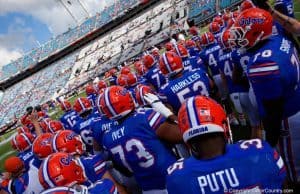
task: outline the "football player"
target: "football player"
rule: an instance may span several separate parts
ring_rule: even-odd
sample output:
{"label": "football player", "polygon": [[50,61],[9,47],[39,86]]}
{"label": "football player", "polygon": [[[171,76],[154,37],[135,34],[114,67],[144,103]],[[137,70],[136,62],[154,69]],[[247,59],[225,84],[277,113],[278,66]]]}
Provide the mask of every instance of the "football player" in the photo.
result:
{"label": "football player", "polygon": [[103,179],[98,181],[91,186],[89,187],[82,185],[77,185],[69,187],[62,186],[58,187],[53,187],[55,188],[48,189],[42,192],[41,194],[62,194],[60,193],[76,194],[117,194],[118,192],[117,188],[115,186],[111,181],[107,179]]}
{"label": "football player", "polygon": [[102,143],[106,150],[107,150],[115,165],[127,171],[130,175],[131,172],[144,193],[166,193],[165,186],[166,167],[175,160],[175,156],[165,142],[176,143],[182,141],[176,123],[176,116],[161,103],[157,102],[152,103],[159,103],[159,109],[164,111],[164,116],[152,109],[147,110],[139,109],[135,111],[134,99],[125,88],[118,86],[113,86],[106,89],[100,99],[100,106],[101,112],[110,119],[115,121],[116,125],[111,126],[110,130],[104,133]]}
{"label": "football player", "polygon": [[24,166],[26,170],[28,170],[30,165],[30,162],[35,158],[31,149],[32,148],[32,144],[35,138],[31,133],[20,133],[22,134],[17,134],[12,138],[11,142],[12,148],[18,151],[18,152],[17,156],[24,162]]}
{"label": "football player", "polygon": [[203,65],[201,58],[199,61],[199,57],[193,56],[192,57],[190,56],[188,51],[186,47],[185,46],[180,44],[176,44],[175,46],[174,44],[174,48],[173,52],[174,52],[180,57],[181,57],[184,68],[184,70],[191,71],[198,68],[202,68],[203,71],[204,63]]}
{"label": "football player", "polygon": [[262,192],[263,189],[282,189],[286,174],[284,164],[281,158],[277,152],[271,148],[269,144],[258,139],[253,139],[239,142],[231,145],[227,144],[229,122],[227,123],[225,110],[216,102],[208,97],[200,96],[188,98],[179,110],[178,119],[179,125],[184,141],[189,145],[192,156],[189,158],[179,160],[168,168],[167,185],[168,194],[179,194],[186,193],[190,194],[209,193],[233,193],[238,192],[253,193]]}
{"label": "football player", "polygon": [[39,193],[44,190],[43,189],[43,188],[39,181],[36,180],[36,177],[38,177],[38,170],[37,168],[32,166],[27,170],[25,169],[25,165],[23,161],[18,157],[13,156],[5,160],[4,166],[7,172],[11,173],[11,181],[9,186],[8,187],[9,193]]}
{"label": "football player", "polygon": [[176,114],[184,100],[189,97],[197,95],[206,95],[208,96],[211,90],[212,86],[212,81],[208,77],[206,73],[200,69],[197,69],[193,71],[184,71],[183,63],[180,57],[173,52],[165,52],[161,57],[159,63],[159,67],[163,75],[169,79],[168,83],[161,87],[159,91],[159,96],[163,101],[167,103],[172,107],[175,114]]}
{"label": "football player", "polygon": [[[213,34],[210,32],[206,32],[201,36],[201,40],[202,44],[205,48],[201,51],[200,56],[200,57],[205,65],[210,69],[210,73],[213,80],[218,90],[220,97],[219,97],[222,103],[226,108],[227,113],[229,114],[230,122],[231,124],[238,125],[238,121],[233,114],[233,110],[231,109],[230,102],[227,96],[228,94],[228,89],[227,87],[223,85],[221,76],[218,66],[219,68],[219,63],[218,59],[222,52],[222,50],[220,46],[215,39]],[[218,20],[220,19],[215,19]]]}
{"label": "football player", "polygon": [[251,138],[262,138],[258,135],[260,131],[260,121],[259,117],[258,112],[251,102],[249,96],[249,86],[247,81],[246,84],[238,84],[233,82],[232,79],[233,64],[231,58],[232,48],[234,48],[234,42],[231,41],[230,30],[225,30],[220,36],[219,43],[223,51],[219,58],[219,66],[223,80],[227,85],[231,100],[233,103],[236,111],[238,112],[241,125],[246,126],[246,119],[244,113],[248,115],[252,129]]}
{"label": "football player", "polygon": [[80,117],[76,111],[72,109],[71,103],[69,101],[65,100],[60,103],[61,109],[65,113],[60,117],[60,121],[62,122],[65,129],[69,129],[73,130],[77,122],[81,122],[81,118]]}
{"label": "football player", "polygon": [[97,96],[97,92],[93,84],[88,84],[86,87],[85,91],[86,93],[87,98],[91,101],[93,107],[95,107],[95,104]]}
{"label": "football player", "polygon": [[76,133],[81,135],[82,139],[86,145],[87,151],[87,152],[92,153],[93,153],[93,140],[92,125],[95,119],[101,116],[96,112],[91,103],[87,98],[82,97],[77,99],[74,103],[73,107],[74,109],[79,115],[82,119],[82,121],[75,124],[74,130]]}
{"label": "football player", "polygon": [[238,46],[246,48],[251,57],[247,66],[247,75],[250,80],[254,90],[260,114],[263,120],[264,127],[266,131],[266,139],[273,147],[279,143],[281,150],[281,154],[285,162],[290,181],[296,182],[300,171],[300,156],[299,152],[300,148],[299,124],[300,112],[300,83],[299,79],[300,75],[300,64],[297,51],[295,45],[289,39],[284,36],[279,35],[275,36],[271,36],[273,23],[272,17],[270,13],[258,8],[251,8],[242,12],[231,30],[237,41]]}
{"label": "football player", "polygon": [[158,91],[160,87],[164,85],[166,82],[166,78],[163,76],[158,67],[157,62],[153,56],[148,54],[142,57],[142,60],[143,64],[148,70],[144,76],[144,79],[145,77],[147,83],[152,85],[155,90]]}
{"label": "football player", "polygon": [[[102,181],[97,179],[96,181],[90,180],[89,171],[85,171],[85,166],[82,165],[80,161],[76,159],[71,155],[67,153],[58,152],[51,155],[46,158],[38,172],[39,181],[43,186],[44,189],[46,189],[63,186],[68,187],[73,187],[79,185],[92,186],[93,181],[97,185],[97,181]],[[101,163],[104,164],[106,163]]]}

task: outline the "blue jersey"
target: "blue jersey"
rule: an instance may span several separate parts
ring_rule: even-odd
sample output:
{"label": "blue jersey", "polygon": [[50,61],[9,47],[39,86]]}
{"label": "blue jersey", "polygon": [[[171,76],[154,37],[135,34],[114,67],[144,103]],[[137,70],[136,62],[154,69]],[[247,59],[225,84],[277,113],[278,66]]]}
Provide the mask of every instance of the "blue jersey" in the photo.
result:
{"label": "blue jersey", "polygon": [[68,129],[73,130],[76,124],[77,123],[82,121],[81,117],[79,116],[77,112],[73,110],[70,110],[66,112],[60,117],[60,120],[63,124],[65,129]]}
{"label": "blue jersey", "polygon": [[191,71],[198,68],[202,68],[203,70],[204,65],[201,59],[202,58],[199,58],[194,56],[192,57],[188,57],[182,58],[182,62],[184,66],[184,70]]}
{"label": "blue jersey", "polygon": [[88,117],[84,119],[80,122],[76,123],[75,127],[74,128],[74,132],[75,132],[81,136],[86,146],[87,150],[87,152],[92,152],[93,150],[93,132],[92,127],[94,120],[95,119],[101,116],[93,111],[91,114],[87,116]]}
{"label": "blue jersey", "polygon": [[276,0],[274,6],[275,9],[283,14],[294,18],[294,9],[293,0]]}
{"label": "blue jersey", "polygon": [[198,95],[203,95],[208,96],[210,90],[209,79],[206,73],[200,69],[197,69],[193,71],[185,71],[181,77],[180,78],[170,79],[168,83],[161,88],[159,92],[159,97],[160,97],[162,101],[171,105],[175,113],[179,112],[178,111],[185,99]]}
{"label": "blue jersey", "polygon": [[269,192],[273,189],[281,189],[286,175],[283,161],[277,152],[270,147],[267,143],[257,139],[240,142],[232,145],[227,145],[225,154],[216,158],[207,160],[199,160],[192,156],[190,158],[178,160],[174,165],[168,168],[167,187],[169,194],[179,194],[186,193],[190,194],[227,193],[234,193],[238,191],[245,191],[242,193],[261,193],[263,189],[268,189]]}
{"label": "blue jersey", "polygon": [[160,87],[164,85],[166,83],[166,79],[162,74],[159,69],[155,66],[154,66],[152,67],[151,67],[148,71],[144,76],[144,77],[147,81],[149,83],[157,90],[155,91],[158,91]]}
{"label": "blue jersey", "polygon": [[15,193],[40,193],[42,190],[43,192],[43,187],[40,182],[35,179],[40,175],[38,175],[39,167],[33,166],[33,161],[31,162],[30,163],[30,168],[24,173],[13,181],[12,186],[14,187],[15,191]]}
{"label": "blue jersey", "polygon": [[93,107],[97,106],[96,105],[97,96],[99,95],[96,94],[91,94],[86,97],[90,100],[90,101]]}
{"label": "blue jersey", "polygon": [[236,49],[231,52],[231,60],[235,67],[236,68],[243,72],[243,75],[246,76],[247,68],[248,62],[249,64],[250,56],[251,56],[250,53],[248,53],[246,49]]}
{"label": "blue jersey", "polygon": [[223,51],[219,58],[219,67],[220,71],[224,74],[228,88],[230,94],[233,93],[235,93],[248,92],[248,88],[241,85],[240,85],[233,83],[232,78],[233,64],[231,60],[231,51]]}
{"label": "blue jersey", "polygon": [[281,36],[274,36],[262,43],[259,48],[248,51],[253,53],[247,67],[247,73],[255,93],[257,102],[259,106],[259,112],[263,117],[265,113],[263,103],[272,100],[282,98],[284,105],[283,116],[288,117],[300,111],[300,63],[298,58],[298,54],[294,45],[291,41]]}
{"label": "blue jersey", "polygon": [[75,188],[66,187],[62,186],[63,187],[57,187],[51,188],[42,192],[41,194],[53,194],[62,193],[75,194],[80,193],[99,194],[118,194],[117,188],[115,186],[111,180],[107,179],[103,179],[98,181],[89,187],[87,187],[83,185],[76,185]]}
{"label": "blue jersey", "polygon": [[151,109],[146,110],[144,109],[140,109],[134,113],[117,125],[112,126],[110,130],[105,133],[103,137],[103,145],[111,156],[115,164],[132,172],[137,182],[144,191],[156,189],[165,189],[165,184],[166,170],[169,165],[176,161],[175,157],[172,153],[162,141],[158,139],[155,130],[166,120],[163,116]]}
{"label": "blue jersey", "polygon": [[103,135],[106,131],[110,130],[112,125],[116,125],[117,122],[109,119],[104,116],[102,116],[94,119],[94,121],[92,125],[92,131],[94,139],[101,147],[102,145],[102,141]]}
{"label": "blue jersey", "polygon": [[110,76],[109,79],[110,85],[117,85],[117,77],[115,76]]}
{"label": "blue jersey", "polygon": [[84,156],[82,156],[78,159],[77,160],[80,165],[83,169],[87,178],[88,178],[89,182],[94,183],[102,178],[106,171],[106,165],[105,161],[102,156],[102,155],[98,154],[100,155],[93,155],[88,157]]}
{"label": "blue jersey", "polygon": [[200,57],[205,65],[211,70],[212,76],[214,76],[220,74],[218,67],[218,60],[221,50],[221,48],[219,44],[218,43],[214,43],[208,46],[200,53]]}
{"label": "blue jersey", "polygon": [[29,165],[32,160],[34,160],[34,155],[31,149],[27,150],[23,152],[19,152],[17,155],[24,163],[26,171],[27,170],[29,169]]}
{"label": "blue jersey", "polygon": [[200,50],[196,47],[189,47],[191,48],[187,48],[189,53],[189,55],[193,57],[193,56],[198,57],[199,57]]}

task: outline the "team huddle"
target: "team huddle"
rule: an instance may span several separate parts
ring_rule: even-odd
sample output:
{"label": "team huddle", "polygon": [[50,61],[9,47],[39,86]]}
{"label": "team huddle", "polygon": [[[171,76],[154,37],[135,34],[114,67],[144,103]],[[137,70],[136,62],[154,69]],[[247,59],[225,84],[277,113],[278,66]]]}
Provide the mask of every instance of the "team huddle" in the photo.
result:
{"label": "team huddle", "polygon": [[[292,36],[273,20],[271,14],[267,11],[256,7],[252,2],[247,0],[241,4],[240,10],[215,17],[209,27],[209,31],[200,35],[197,27],[191,27],[189,32],[191,38],[187,40],[181,37],[165,44],[165,50],[162,54],[155,48],[145,53],[133,64],[133,68],[126,66],[122,67],[119,73],[115,68],[105,73],[105,77],[95,85],[91,84],[86,86],[87,97],[77,98],[72,106],[68,100],[60,100],[60,105],[64,113],[59,120],[51,120],[45,112],[31,109],[21,118],[21,127],[10,142],[19,155],[7,159],[4,164],[6,172],[2,172],[1,193],[38,193],[49,194],[72,193],[136,193],[151,194],[246,193],[279,192],[288,184],[295,184],[299,181],[300,165],[300,139],[298,130],[300,117],[300,64],[297,47]],[[231,126],[251,126],[251,139],[234,142]]]}

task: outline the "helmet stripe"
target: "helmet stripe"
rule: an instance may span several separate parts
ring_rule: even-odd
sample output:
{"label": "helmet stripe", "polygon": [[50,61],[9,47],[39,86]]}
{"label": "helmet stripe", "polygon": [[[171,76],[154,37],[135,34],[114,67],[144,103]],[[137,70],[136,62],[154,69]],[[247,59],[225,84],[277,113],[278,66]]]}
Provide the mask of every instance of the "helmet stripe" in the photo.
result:
{"label": "helmet stripe", "polygon": [[146,103],[143,96],[143,92],[144,86],[141,86],[139,91],[141,100],[142,100],[143,105],[144,105],[148,104]]}
{"label": "helmet stripe", "polygon": [[171,67],[170,68],[169,62],[167,58],[166,53],[163,54],[163,59],[164,63],[166,66],[170,74],[172,72]]}
{"label": "helmet stripe", "polygon": [[197,114],[194,113],[196,113],[194,105],[194,97],[190,98],[189,98],[187,102],[187,107],[186,105],[188,115],[189,121],[191,125],[190,129],[191,128],[193,128],[199,125],[199,123],[197,121]]}
{"label": "helmet stripe", "polygon": [[14,144],[19,151],[20,149],[18,145],[16,139],[17,135],[15,135],[13,139]]}
{"label": "helmet stripe", "polygon": [[85,108],[82,102],[81,98],[79,98],[78,101],[82,109],[81,113],[82,112],[86,109]]}
{"label": "helmet stripe", "polygon": [[104,93],[105,100],[105,104],[106,104],[109,110],[113,117],[115,117],[117,114],[111,104],[109,97],[109,89],[106,89]]}
{"label": "helmet stripe", "polygon": [[181,57],[182,57],[180,52],[178,48],[178,45],[173,45],[175,46],[175,50],[176,50],[178,56]]}
{"label": "helmet stripe", "polygon": [[52,145],[53,143],[53,148],[54,152],[58,152],[56,145],[56,140],[59,133],[59,132],[55,134],[52,141],[53,142]]}
{"label": "helmet stripe", "polygon": [[32,145],[31,142],[25,134],[21,134],[25,140],[28,144],[27,148]]}
{"label": "helmet stripe", "polygon": [[51,187],[55,187],[54,183],[51,181],[49,176],[48,169],[47,167],[49,163],[48,162],[50,157],[47,157],[43,164],[42,169],[42,174],[43,178],[48,186]]}
{"label": "helmet stripe", "polygon": [[208,34],[206,33],[205,32],[205,36],[207,44],[208,46],[209,43]]}
{"label": "helmet stripe", "polygon": [[64,100],[63,102],[62,100],[62,104],[65,110],[67,110]]}

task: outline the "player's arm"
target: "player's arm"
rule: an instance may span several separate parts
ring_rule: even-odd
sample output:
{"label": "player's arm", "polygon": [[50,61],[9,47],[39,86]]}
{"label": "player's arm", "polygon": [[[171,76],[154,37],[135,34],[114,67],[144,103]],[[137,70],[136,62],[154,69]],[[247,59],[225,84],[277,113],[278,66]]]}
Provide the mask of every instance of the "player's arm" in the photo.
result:
{"label": "player's arm", "polygon": [[112,181],[117,188],[117,189],[120,194],[126,194],[128,193],[123,185],[119,184],[113,177],[109,172],[110,171],[106,171],[102,178],[103,179],[108,179]]}
{"label": "player's arm", "polygon": [[29,115],[28,116],[29,120],[31,121],[34,126],[36,135],[38,136],[43,133],[43,132],[39,124],[38,119],[38,115],[36,110],[35,110]]}
{"label": "player's arm", "polygon": [[177,116],[175,116],[173,112],[162,103],[156,95],[149,93],[144,96],[144,97],[146,101],[150,104],[157,113],[160,113],[160,115],[157,115],[158,119],[162,116],[161,115],[165,118],[166,118],[166,120],[156,128],[156,133],[159,138],[168,142],[173,143],[178,143],[182,142],[182,137],[180,133],[180,131],[178,127]]}
{"label": "player's arm", "polygon": [[271,13],[274,19],[286,29],[284,30],[286,30],[298,36],[300,36],[300,22],[297,20],[293,18],[283,14],[278,11],[271,9]]}

